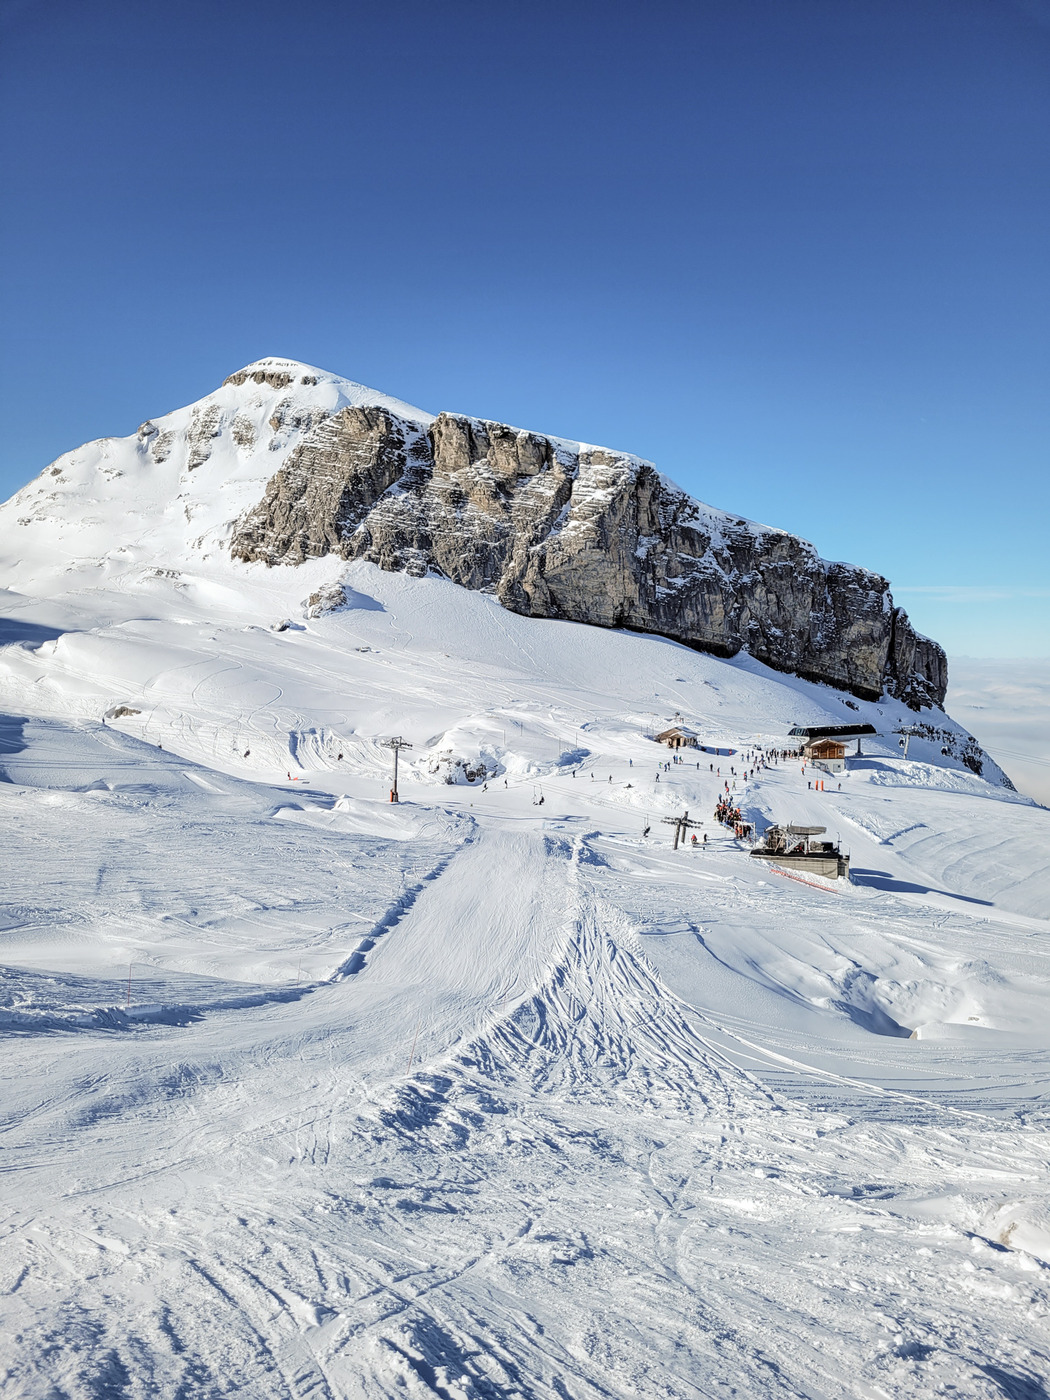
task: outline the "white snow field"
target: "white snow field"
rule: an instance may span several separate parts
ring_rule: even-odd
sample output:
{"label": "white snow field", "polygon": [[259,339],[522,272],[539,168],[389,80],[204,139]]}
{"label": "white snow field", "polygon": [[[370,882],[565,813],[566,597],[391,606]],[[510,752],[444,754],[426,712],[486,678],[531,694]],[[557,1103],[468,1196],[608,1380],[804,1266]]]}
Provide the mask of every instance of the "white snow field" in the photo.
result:
{"label": "white snow field", "polygon": [[[41,500],[46,474],[0,511],[1,1040],[0,1394],[22,1400],[281,1400],[698,1397],[1047,1399],[1050,1384],[1050,812],[953,759],[943,738],[914,738],[903,760],[894,729],[920,721],[955,736],[955,722],[777,674],[745,656],[724,662],[662,639],[510,615],[492,597],[332,558],[286,569],[232,564],[221,542],[276,465],[264,444],[235,461],[221,425],[243,413],[247,386],[180,412],[186,423],[220,401],[217,447],[204,465],[134,465],[135,444],[93,444],[59,463],[67,497]],[[852,854],[851,882],[788,879],[755,859],[711,815],[726,781],[749,817],[825,824]],[[821,792],[795,759],[756,768],[751,753],[785,746],[791,725],[872,721],[881,736]],[[709,747],[674,765],[650,736],[679,714]],[[671,850],[671,813],[700,818],[708,848]],[[339,578],[350,605],[311,619],[302,600]],[[328,405],[370,392],[318,372],[317,396]],[[381,740],[403,735],[399,806],[388,802],[391,756]],[[257,392],[260,440],[279,393]]]}

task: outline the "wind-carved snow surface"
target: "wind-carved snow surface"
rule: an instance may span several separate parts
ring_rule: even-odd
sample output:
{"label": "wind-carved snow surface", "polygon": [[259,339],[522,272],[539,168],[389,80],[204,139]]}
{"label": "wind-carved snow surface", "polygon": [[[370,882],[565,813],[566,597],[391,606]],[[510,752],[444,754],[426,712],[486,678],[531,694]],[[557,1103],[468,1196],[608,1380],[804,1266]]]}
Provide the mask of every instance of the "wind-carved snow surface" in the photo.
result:
{"label": "wind-carved snow surface", "polygon": [[[319,412],[358,391],[299,366],[260,361],[263,401],[249,426],[224,423],[202,463],[143,460],[139,554],[120,553],[114,501],[66,465],[83,522],[23,527],[0,577],[0,812],[5,860],[0,917],[0,1028],[4,1051],[0,1392],[15,1397],[550,1397],[969,1397],[1038,1400],[1047,1395],[1050,1250],[1048,1159],[1050,813],[964,765],[965,731],[941,716],[901,759],[896,730],[916,717],[897,702],[863,703],[740,657],[727,663],[660,639],[515,616],[484,594],[328,559],[282,571],[232,564],[217,541],[264,474],[280,396]],[[825,824],[852,854],[853,881],[799,883],[756,861],[710,815],[725,782],[750,820]],[[790,725],[870,722],[879,730],[838,781],[789,761],[757,769],[749,753],[786,744]],[[708,747],[675,766],[649,736],[678,720]],[[181,473],[192,524],[147,492],[153,471]],[[665,817],[689,809],[708,848],[673,851]],[[303,601],[338,583],[347,605],[313,618]],[[389,804],[392,736],[402,735],[399,806]]]}

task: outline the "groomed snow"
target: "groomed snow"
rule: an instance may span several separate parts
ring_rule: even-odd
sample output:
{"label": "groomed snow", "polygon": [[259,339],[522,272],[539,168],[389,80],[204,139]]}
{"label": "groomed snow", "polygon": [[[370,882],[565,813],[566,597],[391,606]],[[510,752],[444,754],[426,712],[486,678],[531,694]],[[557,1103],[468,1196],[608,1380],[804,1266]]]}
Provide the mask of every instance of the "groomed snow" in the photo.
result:
{"label": "groomed snow", "polygon": [[[0,1014],[5,1071],[0,1390],[13,1397],[550,1397],[968,1397],[1040,1400],[1050,1368],[1047,1083],[1050,1072],[1050,812],[965,768],[940,739],[913,738],[903,760],[894,730],[919,718],[956,737],[959,725],[776,674],[745,656],[726,663],[660,639],[513,616],[486,595],[328,559],[288,570],[231,564],[220,547],[194,545],[160,488],[113,553],[112,503],[84,476],[80,525],[26,527],[0,578],[0,807],[6,875],[0,912]],[[751,819],[825,824],[852,855],[850,884],[785,879],[711,820],[725,782]],[[785,745],[790,725],[869,722],[880,731],[840,780],[787,761],[756,770],[751,753]],[[709,749],[674,765],[649,735],[681,720]],[[338,577],[349,591],[345,610],[309,620],[302,601]],[[688,808],[709,846],[673,852],[665,818]],[[231,502],[256,492],[262,464],[227,462]],[[391,735],[404,736],[398,807],[388,803]],[[214,480],[192,528],[222,534]],[[303,394],[349,392],[322,379]]]}

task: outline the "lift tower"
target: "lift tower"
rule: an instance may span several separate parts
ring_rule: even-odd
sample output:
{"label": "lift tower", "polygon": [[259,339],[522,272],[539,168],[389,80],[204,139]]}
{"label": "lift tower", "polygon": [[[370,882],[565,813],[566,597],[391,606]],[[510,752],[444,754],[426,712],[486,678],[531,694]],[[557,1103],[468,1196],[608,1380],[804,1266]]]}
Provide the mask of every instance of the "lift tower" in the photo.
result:
{"label": "lift tower", "polygon": [[398,757],[401,749],[409,749],[414,746],[399,735],[390,739],[382,741],[383,746],[393,749],[393,783],[390,793],[390,803],[399,803],[398,782]]}
{"label": "lift tower", "polygon": [[701,822],[689,818],[687,809],[681,817],[668,817],[661,819],[663,823],[675,826],[673,849],[677,852],[680,842],[684,842],[689,828],[698,828],[702,826]]}

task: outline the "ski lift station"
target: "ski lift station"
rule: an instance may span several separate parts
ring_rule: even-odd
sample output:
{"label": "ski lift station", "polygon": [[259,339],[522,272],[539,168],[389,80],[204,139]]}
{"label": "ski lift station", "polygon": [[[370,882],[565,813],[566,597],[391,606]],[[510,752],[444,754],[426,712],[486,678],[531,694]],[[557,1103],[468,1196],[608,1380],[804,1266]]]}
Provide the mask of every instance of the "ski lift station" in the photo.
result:
{"label": "ski lift station", "polygon": [[751,857],[769,861],[788,870],[803,871],[829,878],[848,878],[850,857],[842,854],[839,844],[821,839],[826,834],[826,827],[820,826],[785,825],[767,827],[762,845],[751,849]]}
{"label": "ski lift station", "polygon": [[803,739],[802,756],[816,767],[830,773],[839,773],[845,770],[849,742],[856,739],[855,757],[862,757],[861,741],[864,736],[876,736],[878,731],[870,724],[861,724],[849,724],[836,727],[830,726],[795,726],[789,732],[791,737]]}

